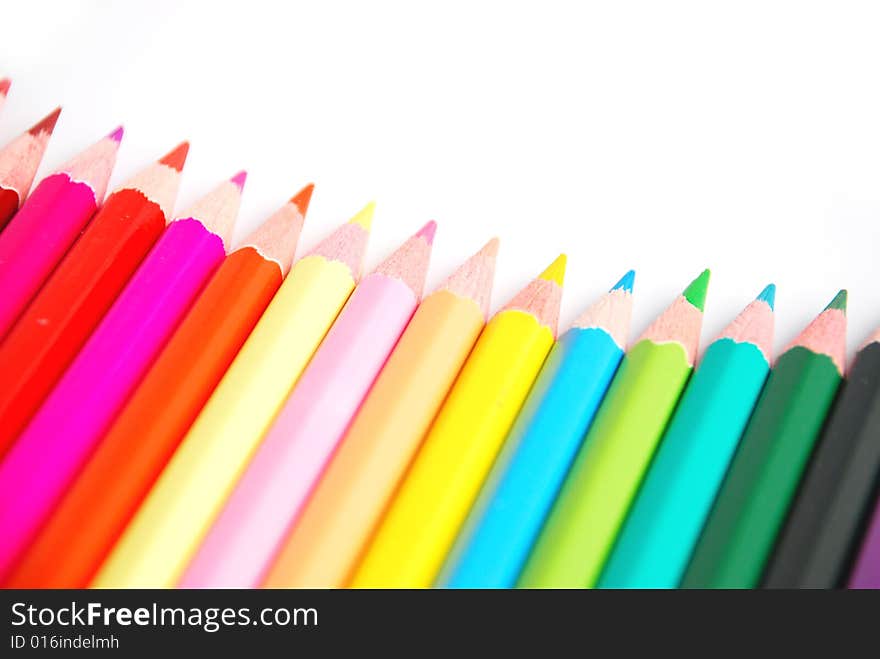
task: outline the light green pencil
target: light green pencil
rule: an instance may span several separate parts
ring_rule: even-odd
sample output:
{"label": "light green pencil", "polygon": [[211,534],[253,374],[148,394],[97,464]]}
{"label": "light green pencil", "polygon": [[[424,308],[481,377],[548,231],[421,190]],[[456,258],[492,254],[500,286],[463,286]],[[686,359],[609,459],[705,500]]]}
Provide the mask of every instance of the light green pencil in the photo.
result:
{"label": "light green pencil", "polygon": [[518,583],[519,588],[561,588],[594,587],[641,481],[682,391],[692,371],[697,351],[710,272],[705,269],[654,322],[626,355],[566,480]]}

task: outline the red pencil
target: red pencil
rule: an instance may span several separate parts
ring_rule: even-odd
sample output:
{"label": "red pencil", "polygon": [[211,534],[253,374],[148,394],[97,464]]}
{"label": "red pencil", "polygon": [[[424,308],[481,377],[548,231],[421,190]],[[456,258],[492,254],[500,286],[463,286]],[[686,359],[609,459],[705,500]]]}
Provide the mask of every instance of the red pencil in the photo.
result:
{"label": "red pencil", "polygon": [[4,337],[47,279],[97,210],[104,198],[108,181],[115,162],[123,131],[120,127],[78,155],[57,171],[43,179],[0,235],[0,338]]}
{"label": "red pencil", "polygon": [[34,413],[135,271],[164,228],[171,215],[189,145],[184,142],[158,161],[142,171],[112,194],[12,329],[0,347],[0,395],[0,457],[4,454],[16,436]]}
{"label": "red pencil", "polygon": [[0,81],[0,111],[5,103],[5,102],[11,83],[10,79],[6,78],[2,78]]}
{"label": "red pencil", "polygon": [[0,150],[0,231],[8,223],[28,194],[61,110],[59,107]]}

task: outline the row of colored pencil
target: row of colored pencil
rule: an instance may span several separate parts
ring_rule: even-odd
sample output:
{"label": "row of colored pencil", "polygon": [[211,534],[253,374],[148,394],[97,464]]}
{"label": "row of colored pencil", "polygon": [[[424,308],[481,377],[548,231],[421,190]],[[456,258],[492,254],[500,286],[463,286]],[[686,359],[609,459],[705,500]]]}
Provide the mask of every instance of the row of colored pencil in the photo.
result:
{"label": "row of colored pencil", "polygon": [[769,285],[696,360],[710,273],[701,273],[627,351],[635,274],[631,271],[556,338],[566,258],[558,258],[487,321],[498,241],[491,240],[426,297],[422,295],[436,227],[430,221],[365,277],[360,275],[374,210],[369,204],[296,262],[294,256],[313,189],[306,185],[235,249],[229,243],[246,177],[243,171],[221,184],[175,220],[172,214],[189,145],[182,143],[103,199],[123,132],[119,128],[29,189],[58,116],[57,110],[0,151],[0,534],[0,582],[5,587],[345,587],[879,587],[880,572],[880,332],[863,347],[845,381],[846,291],[842,291],[772,365],[775,287]]}

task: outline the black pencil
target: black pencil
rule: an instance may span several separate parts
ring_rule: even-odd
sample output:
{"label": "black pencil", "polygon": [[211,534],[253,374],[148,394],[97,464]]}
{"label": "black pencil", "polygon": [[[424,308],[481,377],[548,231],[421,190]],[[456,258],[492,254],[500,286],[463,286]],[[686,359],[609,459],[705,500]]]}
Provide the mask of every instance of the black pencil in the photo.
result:
{"label": "black pencil", "polygon": [[825,428],[817,450],[810,464],[764,577],[763,586],[769,588],[831,588],[842,586],[871,508],[880,475],[880,331],[858,353],[849,377],[842,388]]}

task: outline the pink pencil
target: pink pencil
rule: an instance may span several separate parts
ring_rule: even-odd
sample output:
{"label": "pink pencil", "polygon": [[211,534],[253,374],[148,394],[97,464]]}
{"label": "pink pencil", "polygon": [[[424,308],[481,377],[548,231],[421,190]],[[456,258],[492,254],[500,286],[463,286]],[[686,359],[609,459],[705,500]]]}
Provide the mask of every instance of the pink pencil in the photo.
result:
{"label": "pink pencil", "polygon": [[222,261],[239,206],[245,175],[243,171],[208,194],[182,219],[173,220],[44,403],[7,454],[0,468],[0,583],[5,578],[129,396],[210,275]]}
{"label": "pink pencil", "polygon": [[4,337],[14,322],[66,252],[102,202],[123,133],[121,126],[77,156],[56,172],[42,180],[0,236],[0,338]]}
{"label": "pink pencil", "polygon": [[181,587],[258,587],[309,493],[411,317],[421,295],[436,225],[431,221],[361,281],[311,361],[202,544],[180,582]]}

